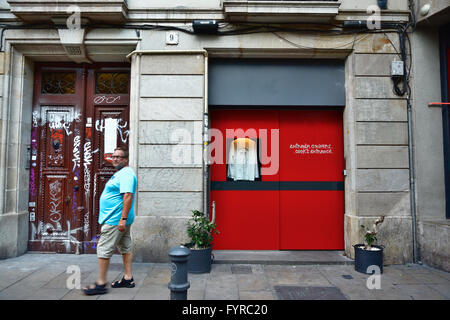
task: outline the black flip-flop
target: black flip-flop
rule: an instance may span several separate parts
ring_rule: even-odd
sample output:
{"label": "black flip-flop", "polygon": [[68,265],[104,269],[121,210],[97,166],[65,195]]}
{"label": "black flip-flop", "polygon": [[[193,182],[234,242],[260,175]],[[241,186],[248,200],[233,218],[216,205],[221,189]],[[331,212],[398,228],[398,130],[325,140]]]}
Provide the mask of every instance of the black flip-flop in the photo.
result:
{"label": "black flip-flop", "polygon": [[134,280],[132,277],[130,280],[126,280],[123,276],[122,279],[120,281],[116,281],[111,284],[111,287],[114,288],[134,288],[135,286]]}
{"label": "black flip-flop", "polygon": [[100,285],[96,283],[94,288],[89,287],[85,288],[83,288],[83,291],[85,295],[95,295],[104,294],[108,292],[108,290],[106,287],[106,282],[104,285]]}

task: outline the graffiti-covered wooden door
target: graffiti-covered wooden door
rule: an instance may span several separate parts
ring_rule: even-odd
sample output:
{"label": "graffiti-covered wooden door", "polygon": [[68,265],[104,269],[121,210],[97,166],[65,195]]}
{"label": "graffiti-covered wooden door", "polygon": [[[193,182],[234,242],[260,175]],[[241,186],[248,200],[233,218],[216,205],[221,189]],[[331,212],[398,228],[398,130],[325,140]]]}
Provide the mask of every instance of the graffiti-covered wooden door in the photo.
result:
{"label": "graffiti-covered wooden door", "polygon": [[68,252],[80,252],[79,242],[82,238],[82,227],[81,220],[84,210],[80,188],[82,188],[81,173],[81,149],[82,115],[85,91],[86,76],[85,69],[66,66],[54,67],[37,65],[35,72],[31,143],[30,191],[29,200],[30,222],[29,250]]}
{"label": "graffiti-covered wooden door", "polygon": [[84,191],[88,214],[84,223],[85,230],[84,253],[96,253],[96,246],[100,229],[98,222],[99,204],[99,199],[106,183],[115,171],[112,165],[111,155],[117,146],[127,147],[129,138],[129,68],[117,66],[100,66],[88,69],[88,81],[86,105],[86,118],[85,139],[84,143],[85,153],[84,169],[85,185]]}
{"label": "graffiti-covered wooden door", "polygon": [[[116,140],[116,146],[127,144],[128,135],[129,71],[127,67],[119,66],[90,66],[63,64],[36,64],[34,90],[31,143],[29,209],[30,215],[29,250],[69,253],[79,253],[95,251],[96,240],[99,229],[97,224],[98,212],[98,199],[103,189],[103,184],[99,180],[99,176],[108,177],[112,175],[113,169],[109,162],[104,145],[106,140],[110,149]],[[105,120],[113,118],[118,120],[108,120],[108,126],[103,125],[95,110],[102,108],[105,103],[108,110],[116,111],[114,116],[106,117]],[[121,115],[117,116],[116,102],[121,101]]]}

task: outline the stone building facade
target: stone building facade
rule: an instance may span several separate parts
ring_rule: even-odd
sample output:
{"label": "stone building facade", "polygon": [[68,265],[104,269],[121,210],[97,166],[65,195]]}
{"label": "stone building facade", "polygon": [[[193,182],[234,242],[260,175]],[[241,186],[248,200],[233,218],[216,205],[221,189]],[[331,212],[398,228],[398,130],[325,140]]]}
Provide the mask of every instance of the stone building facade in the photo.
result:
{"label": "stone building facade", "polygon": [[[444,145],[441,109],[426,107],[431,100],[442,101],[441,93],[432,83],[440,86],[441,79],[437,61],[439,44],[437,27],[430,31],[421,20],[415,33],[410,33],[404,49],[407,67],[413,66],[409,81],[410,89],[403,96],[395,94],[391,71],[391,62],[401,60],[402,46],[397,27],[411,23],[411,7],[418,11],[422,4],[406,0],[388,1],[387,9],[377,10],[377,0],[293,1],[195,0],[187,1],[139,1],[135,0],[71,1],[40,1],[2,0],[0,4],[0,19],[3,26],[0,71],[1,116],[0,189],[0,256],[4,258],[20,255],[29,250],[30,233],[30,213],[34,212],[30,199],[30,173],[33,169],[32,133],[34,126],[36,66],[60,62],[91,66],[104,63],[119,63],[129,66],[128,143],[130,150],[130,163],[137,173],[136,217],[133,231],[135,261],[167,261],[167,250],[173,246],[187,241],[186,222],[193,208],[211,212],[210,181],[203,155],[205,142],[204,127],[209,125],[210,99],[214,94],[209,87],[211,65],[219,59],[289,61],[293,59],[319,62],[339,60],[343,67],[345,106],[341,106],[343,155],[345,159],[343,223],[335,227],[342,231],[342,249],[353,258],[353,245],[362,241],[363,234],[360,225],[369,225],[381,215],[386,216],[377,240],[384,245],[385,264],[402,264],[419,260],[449,270],[448,220],[445,215]],[[77,237],[84,232],[63,229],[62,238],[70,252],[87,252]],[[193,29],[193,21],[217,21],[218,29],[206,34]],[[193,161],[177,163],[170,160],[177,151],[190,155]],[[173,140],[175,130],[188,131],[190,140]],[[448,13],[448,5],[438,8],[431,2],[437,13]],[[81,218],[80,227],[87,234],[89,228]],[[434,40],[432,47],[428,47],[429,31]],[[425,59],[431,49],[434,59]],[[412,112],[408,117],[408,97]]]}

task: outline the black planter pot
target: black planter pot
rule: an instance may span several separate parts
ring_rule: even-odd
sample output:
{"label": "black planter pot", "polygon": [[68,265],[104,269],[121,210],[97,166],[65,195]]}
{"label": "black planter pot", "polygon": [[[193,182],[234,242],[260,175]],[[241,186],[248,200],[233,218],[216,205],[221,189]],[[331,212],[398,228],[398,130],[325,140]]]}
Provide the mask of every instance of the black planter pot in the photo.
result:
{"label": "black planter pot", "polygon": [[383,273],[383,246],[373,245],[371,246],[380,249],[380,250],[373,251],[369,250],[365,250],[363,244],[354,244],[355,256],[355,270],[362,273],[368,274],[372,274],[372,272],[368,272],[368,268],[374,265],[379,267],[380,273]]}
{"label": "black planter pot", "polygon": [[188,272],[191,273],[209,273],[211,270],[211,263],[212,247],[205,249],[192,249],[191,247],[191,253],[188,260]]}

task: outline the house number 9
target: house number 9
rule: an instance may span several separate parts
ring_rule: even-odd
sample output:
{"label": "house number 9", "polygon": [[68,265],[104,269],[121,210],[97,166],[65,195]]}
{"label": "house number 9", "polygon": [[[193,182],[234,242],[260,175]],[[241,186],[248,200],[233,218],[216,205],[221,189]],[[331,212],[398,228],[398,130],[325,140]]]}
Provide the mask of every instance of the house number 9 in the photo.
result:
{"label": "house number 9", "polygon": [[166,33],[166,44],[171,45],[178,45],[179,41],[179,34],[176,32],[170,31]]}

